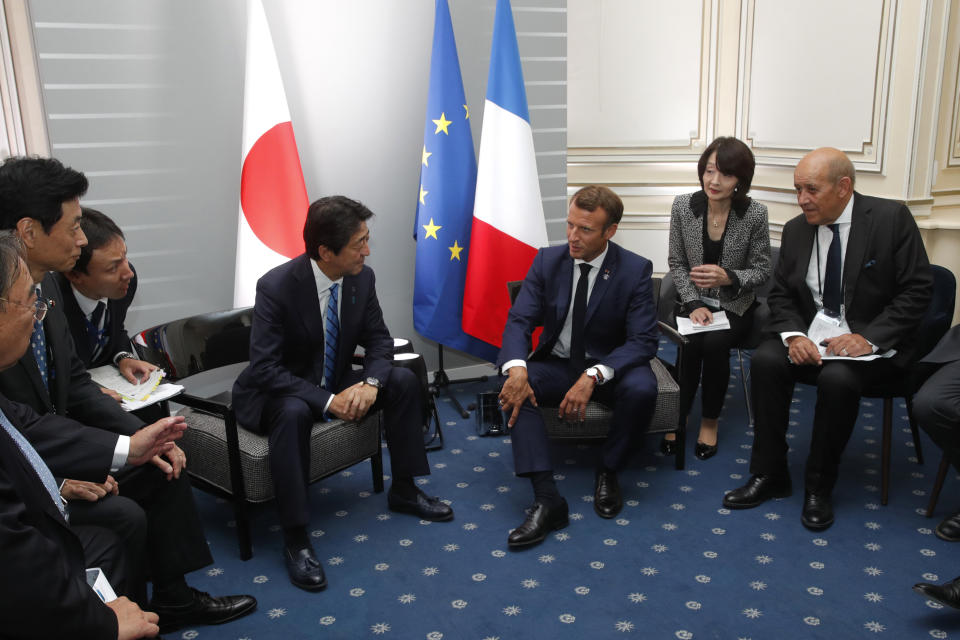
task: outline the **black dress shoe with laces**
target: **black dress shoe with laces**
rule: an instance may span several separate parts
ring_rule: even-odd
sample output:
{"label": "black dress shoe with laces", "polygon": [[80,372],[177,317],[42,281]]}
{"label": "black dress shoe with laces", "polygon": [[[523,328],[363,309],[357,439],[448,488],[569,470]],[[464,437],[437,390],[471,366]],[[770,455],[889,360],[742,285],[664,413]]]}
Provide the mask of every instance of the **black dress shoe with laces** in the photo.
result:
{"label": "black dress shoe with laces", "polygon": [[168,633],[186,626],[221,624],[251,613],[257,606],[256,599],[248,595],[241,595],[214,597],[205,592],[191,588],[193,598],[189,603],[176,605],[166,604],[161,601],[153,600],[147,608],[159,616],[160,633]]}
{"label": "black dress shoe with laces", "polygon": [[678,450],[678,444],[676,439],[670,440],[665,437],[661,439],[660,446],[660,450],[664,455],[669,456],[676,455]]}
{"label": "black dress shoe with laces", "polygon": [[917,593],[923,596],[956,609],[960,609],[960,577],[941,585],[937,585],[929,583],[919,583],[913,586],[913,590]]}
{"label": "black dress shoe with laces", "polygon": [[792,486],[789,476],[778,477],[760,474],[754,474],[745,485],[726,494],[723,499],[723,506],[732,509],[742,509],[753,508],[770,499],[789,497],[792,493]]}
{"label": "black dress shoe with laces", "polygon": [[709,445],[698,441],[695,446],[695,456],[701,460],[706,460],[716,455],[718,449],[718,445]]}
{"label": "black dress shoe with laces", "polygon": [[809,529],[816,531],[824,530],[830,527],[834,521],[833,509],[831,499],[829,495],[818,494],[807,491],[805,493],[804,502],[801,519],[804,526]]}
{"label": "black dress shoe with laces", "polygon": [[935,535],[941,539],[950,542],[955,542],[960,541],[960,510],[944,519],[935,529]]}
{"label": "black dress shoe with laces", "polygon": [[594,501],[594,510],[601,518],[614,518],[621,510],[623,505],[621,492],[617,476],[615,472],[607,470],[598,470],[596,475]]}
{"label": "black dress shoe with laces", "polygon": [[541,503],[537,502],[527,510],[527,516],[523,523],[508,535],[508,546],[514,548],[525,547],[539,543],[551,532],[566,527],[568,523],[568,506],[566,500],[562,498],[560,504],[553,507],[549,507]]}
{"label": "black dress shoe with laces", "polygon": [[284,551],[285,563],[291,583],[299,588],[309,591],[318,591],[325,588],[327,584],[323,569],[312,548],[308,547],[296,549],[285,547]]}
{"label": "black dress shoe with laces", "polygon": [[418,490],[416,498],[412,499],[403,497],[391,490],[388,494],[388,506],[391,511],[415,515],[423,520],[434,521],[447,521],[453,519],[454,515],[451,507],[443,502],[437,497],[431,497]]}

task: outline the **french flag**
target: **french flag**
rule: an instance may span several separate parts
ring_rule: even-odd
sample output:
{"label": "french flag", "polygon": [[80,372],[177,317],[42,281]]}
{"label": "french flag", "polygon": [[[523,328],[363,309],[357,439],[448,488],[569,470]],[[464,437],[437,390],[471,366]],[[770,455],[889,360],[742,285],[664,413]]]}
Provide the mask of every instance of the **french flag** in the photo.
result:
{"label": "french flag", "polygon": [[242,165],[234,299],[235,308],[254,304],[256,281],[268,270],[304,252],[302,232],[309,203],[285,94],[273,43],[261,0],[248,0],[248,17],[242,141]]}
{"label": "french flag", "polygon": [[515,28],[509,0],[498,0],[496,11],[486,98],[483,117],[470,250],[465,284],[462,325],[466,333],[499,347],[511,304],[506,283],[524,278],[539,248],[547,245],[547,234],[540,192],[535,153]]}

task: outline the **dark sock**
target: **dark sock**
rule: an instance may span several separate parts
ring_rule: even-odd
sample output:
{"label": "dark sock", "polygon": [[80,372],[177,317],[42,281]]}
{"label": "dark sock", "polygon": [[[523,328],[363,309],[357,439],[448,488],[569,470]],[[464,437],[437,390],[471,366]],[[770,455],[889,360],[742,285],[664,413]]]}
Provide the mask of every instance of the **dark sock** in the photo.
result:
{"label": "dark sock", "polygon": [[154,583],[152,602],[160,602],[167,605],[174,605],[189,604],[193,599],[193,592],[188,586],[183,576],[166,581],[161,584]]}
{"label": "dark sock", "polygon": [[286,547],[292,550],[298,550],[311,547],[306,531],[306,527],[302,526],[296,526],[294,527],[288,527],[283,529],[284,543]]}
{"label": "dark sock", "polygon": [[420,491],[414,482],[413,477],[395,477],[390,488],[390,492],[401,498],[411,500],[416,499]]}
{"label": "dark sock", "polygon": [[553,477],[553,470],[532,473],[529,477],[533,485],[535,500],[549,507],[560,505],[562,499],[560,495]]}

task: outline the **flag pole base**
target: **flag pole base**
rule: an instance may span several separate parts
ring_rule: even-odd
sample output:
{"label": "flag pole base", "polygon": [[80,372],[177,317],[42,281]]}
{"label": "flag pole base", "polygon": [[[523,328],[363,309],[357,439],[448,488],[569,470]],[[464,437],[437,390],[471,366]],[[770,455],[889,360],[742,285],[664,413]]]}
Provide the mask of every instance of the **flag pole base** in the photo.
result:
{"label": "flag pole base", "polygon": [[[461,417],[465,419],[470,417],[470,411],[464,408],[449,388],[451,384],[457,384],[473,382],[486,382],[490,377],[485,375],[471,378],[454,379],[450,379],[444,368],[443,360],[444,348],[442,344],[438,344],[438,368],[434,375],[434,379],[432,385],[435,389],[435,396],[442,392],[449,398],[454,407]],[[475,408],[470,405],[469,410]]]}

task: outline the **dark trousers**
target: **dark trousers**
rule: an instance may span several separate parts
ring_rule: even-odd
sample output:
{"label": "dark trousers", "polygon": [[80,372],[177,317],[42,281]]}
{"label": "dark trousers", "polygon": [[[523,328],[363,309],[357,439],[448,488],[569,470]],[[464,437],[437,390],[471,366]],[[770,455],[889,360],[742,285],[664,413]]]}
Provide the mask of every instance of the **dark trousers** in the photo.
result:
{"label": "dark trousers", "polygon": [[730,350],[748,335],[753,325],[754,305],[742,317],[727,310],[726,315],[732,327],[728,330],[687,335],[689,342],[682,348],[682,376],[680,381],[681,415],[686,417],[691,410],[698,386],[702,385],[701,401],[703,418],[712,419],[718,418],[722,409],[730,377]]}
{"label": "dark trousers", "polygon": [[960,471],[960,360],[942,365],[929,377],[914,397],[912,411],[916,423],[926,431],[931,438],[943,451],[954,468]]}
{"label": "dark trousers", "polygon": [[[657,381],[649,365],[645,364],[623,372],[615,372],[614,380],[595,388],[592,398],[612,408],[613,412],[608,436],[602,447],[602,465],[613,470],[619,470],[626,460],[631,442],[634,437],[646,431],[655,407],[657,392]],[[547,433],[539,408],[525,402],[511,431],[511,438],[516,474],[521,476],[536,472],[552,470]],[[571,374],[567,359],[552,358],[548,360],[527,362],[528,381],[540,406],[557,407],[580,374]]]}
{"label": "dark trousers", "polygon": [[[120,496],[110,496],[96,502],[74,501],[70,503],[70,522],[72,527],[93,525],[112,530],[131,553],[128,563],[131,586],[126,595],[139,603],[146,590],[139,590],[146,576],[156,584],[163,584],[208,565],[213,561],[196,507],[188,475],[185,470],[178,479],[168,480],[158,468],[149,463],[141,467],[122,471],[116,475],[120,489]],[[143,551],[138,555],[134,555],[138,545]]]}
{"label": "dark trousers", "polygon": [[131,590],[136,588],[131,582],[131,578],[127,572],[130,565],[126,556],[126,547],[114,531],[99,526],[71,524],[71,528],[77,536],[83,548],[85,568],[100,568],[118,596],[124,595],[132,599]]}
{"label": "dark trousers", "polygon": [[[310,462],[310,434],[312,425],[323,417],[315,414],[302,399],[292,396],[271,398],[262,409],[262,426],[268,435],[270,464],[281,525],[286,528],[306,526],[309,521],[308,493]],[[430,474],[423,439],[424,416],[419,378],[409,369],[393,368],[370,411],[384,410],[384,431],[390,454],[391,473],[394,478],[405,478]],[[362,371],[351,371],[339,385],[341,391],[362,379]]]}
{"label": "dark trousers", "polygon": [[817,392],[810,446],[805,473],[805,489],[816,493],[829,494],[836,482],[841,456],[855,426],[862,390],[874,383],[895,376],[904,376],[904,371],[885,358],[869,362],[829,361],[820,366],[797,366],[787,360],[787,349],[777,336],[763,342],[753,355],[751,366],[751,397],[755,414],[754,437],[750,471],[755,474],[782,475],[788,472],[787,457],[788,446],[786,436],[795,382],[816,385]]}

